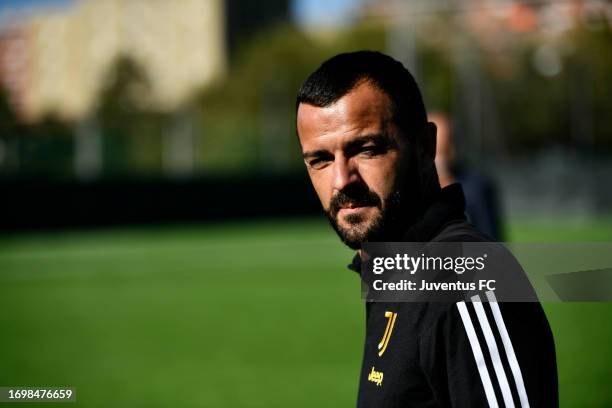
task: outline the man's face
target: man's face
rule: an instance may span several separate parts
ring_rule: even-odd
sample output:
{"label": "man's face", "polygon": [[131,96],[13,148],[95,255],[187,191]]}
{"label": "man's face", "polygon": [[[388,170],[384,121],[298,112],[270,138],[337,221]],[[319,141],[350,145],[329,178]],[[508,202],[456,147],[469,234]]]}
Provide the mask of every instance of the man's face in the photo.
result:
{"label": "man's face", "polygon": [[301,103],[297,113],[297,128],[305,163],[311,180],[329,220],[344,242],[353,249],[357,249],[362,242],[382,239],[386,230],[398,215],[403,175],[406,171],[408,159],[406,139],[392,120],[391,101],[387,95],[365,81],[333,104],[326,107],[317,107]]}

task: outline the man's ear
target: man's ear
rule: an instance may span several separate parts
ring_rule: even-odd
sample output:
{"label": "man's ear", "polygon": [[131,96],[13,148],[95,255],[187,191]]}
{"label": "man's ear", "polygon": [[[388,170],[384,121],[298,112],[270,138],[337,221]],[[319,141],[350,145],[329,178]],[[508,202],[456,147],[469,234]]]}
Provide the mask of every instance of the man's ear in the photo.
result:
{"label": "man's ear", "polygon": [[428,122],[425,126],[424,130],[423,139],[423,152],[428,159],[434,160],[436,153],[436,142],[437,128],[434,122]]}

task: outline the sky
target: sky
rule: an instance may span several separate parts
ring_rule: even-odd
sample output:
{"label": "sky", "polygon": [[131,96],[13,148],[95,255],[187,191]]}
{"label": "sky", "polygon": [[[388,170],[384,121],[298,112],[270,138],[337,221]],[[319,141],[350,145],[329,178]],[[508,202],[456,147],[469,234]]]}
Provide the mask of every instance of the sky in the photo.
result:
{"label": "sky", "polygon": [[[333,26],[337,26],[350,23],[351,13],[365,0],[291,0],[291,5],[292,13],[297,23],[303,26],[318,27]],[[75,0],[0,0],[0,12],[9,10],[14,11],[23,10],[40,6],[62,6],[70,3]]]}
{"label": "sky", "polygon": [[69,4],[72,0],[0,0],[0,10],[7,9],[22,9],[29,8],[35,6],[52,6]]}
{"label": "sky", "polygon": [[362,4],[364,0],[293,0],[292,5],[292,12],[298,24],[305,26],[331,26],[338,27],[339,25],[351,23],[350,22],[352,12]]}

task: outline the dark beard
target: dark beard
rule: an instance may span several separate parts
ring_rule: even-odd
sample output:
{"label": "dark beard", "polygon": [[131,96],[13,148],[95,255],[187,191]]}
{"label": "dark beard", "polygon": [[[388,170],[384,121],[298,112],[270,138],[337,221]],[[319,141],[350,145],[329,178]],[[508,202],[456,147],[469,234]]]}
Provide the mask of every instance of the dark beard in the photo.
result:
{"label": "dark beard", "polygon": [[[387,197],[381,200],[379,196],[364,185],[355,185],[336,194],[331,200],[329,210],[325,211],[328,220],[344,244],[355,250],[360,249],[363,242],[391,241],[397,238],[395,233],[399,230],[401,224],[401,193],[397,188]],[[379,208],[380,212],[367,226],[361,225],[365,221],[360,214],[350,214],[343,219],[349,224],[349,228],[341,227],[338,222],[338,213],[342,207],[351,204],[358,206],[370,206]]]}

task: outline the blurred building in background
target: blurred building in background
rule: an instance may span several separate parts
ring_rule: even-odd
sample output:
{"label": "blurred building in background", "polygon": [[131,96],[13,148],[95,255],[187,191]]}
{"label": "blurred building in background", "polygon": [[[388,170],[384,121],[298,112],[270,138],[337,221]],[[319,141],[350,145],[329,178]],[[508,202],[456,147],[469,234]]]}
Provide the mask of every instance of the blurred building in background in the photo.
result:
{"label": "blurred building in background", "polygon": [[0,32],[0,84],[8,94],[8,102],[20,112],[25,112],[26,108],[26,96],[30,81],[30,57],[28,53],[29,32],[23,27],[20,27]]}
{"label": "blurred building in background", "polygon": [[89,115],[94,108],[105,77],[113,63],[121,56],[129,57],[144,68],[151,83],[151,98],[144,102],[159,110],[175,110],[191,96],[193,91],[224,74],[226,56],[223,5],[221,0],[182,0],[175,2],[139,0],[85,0],[56,7],[44,13],[38,13],[13,26],[2,34],[2,76],[20,112],[30,121],[38,120],[47,114],[55,114],[64,119],[75,120]]}

